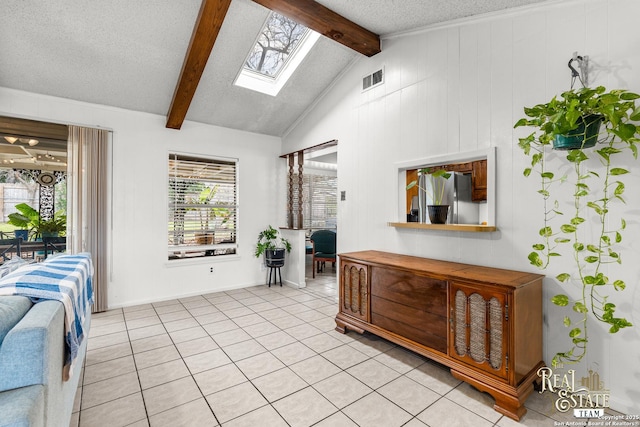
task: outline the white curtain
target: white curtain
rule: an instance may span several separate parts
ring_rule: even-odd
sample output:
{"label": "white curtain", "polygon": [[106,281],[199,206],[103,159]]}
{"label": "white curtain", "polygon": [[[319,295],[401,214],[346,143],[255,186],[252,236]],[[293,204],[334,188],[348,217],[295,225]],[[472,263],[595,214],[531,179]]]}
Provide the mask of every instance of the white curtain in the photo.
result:
{"label": "white curtain", "polygon": [[93,282],[95,302],[93,308],[94,312],[105,311],[108,307],[107,294],[108,274],[108,197],[109,131],[101,129],[89,128],[69,125],[68,163],[68,194],[67,198],[68,226],[67,244],[71,253],[86,252],[91,253],[94,269],[94,278]]}

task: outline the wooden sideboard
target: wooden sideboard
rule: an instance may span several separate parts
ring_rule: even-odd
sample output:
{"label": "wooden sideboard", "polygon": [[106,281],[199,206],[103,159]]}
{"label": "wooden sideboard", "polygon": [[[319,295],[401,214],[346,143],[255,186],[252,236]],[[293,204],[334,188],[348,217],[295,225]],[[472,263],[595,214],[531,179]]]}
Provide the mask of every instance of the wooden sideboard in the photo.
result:
{"label": "wooden sideboard", "polygon": [[344,333],[349,329],[362,333],[368,331],[449,367],[453,376],[495,397],[495,410],[517,421],[526,413],[524,402],[532,391],[538,369],[544,365],[542,358],[542,275],[373,251],[363,251],[340,254],[339,289],[339,311],[336,317],[337,330]]}

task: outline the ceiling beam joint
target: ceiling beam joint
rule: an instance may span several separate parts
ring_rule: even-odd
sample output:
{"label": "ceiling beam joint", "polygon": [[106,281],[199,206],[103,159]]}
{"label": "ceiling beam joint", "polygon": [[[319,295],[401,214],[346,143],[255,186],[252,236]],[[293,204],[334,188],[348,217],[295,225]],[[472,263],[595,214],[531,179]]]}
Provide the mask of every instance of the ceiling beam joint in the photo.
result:
{"label": "ceiling beam joint", "polygon": [[265,7],[291,19],[301,24],[366,56],[371,57],[381,51],[379,36],[329,9],[313,0],[252,0]]}

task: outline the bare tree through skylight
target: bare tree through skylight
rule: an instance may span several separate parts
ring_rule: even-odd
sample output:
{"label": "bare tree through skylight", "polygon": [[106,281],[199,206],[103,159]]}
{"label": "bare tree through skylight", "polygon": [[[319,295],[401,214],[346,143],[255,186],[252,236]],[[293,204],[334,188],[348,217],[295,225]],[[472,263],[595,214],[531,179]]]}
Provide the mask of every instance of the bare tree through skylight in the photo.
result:
{"label": "bare tree through skylight", "polygon": [[304,26],[288,18],[276,13],[272,13],[246,62],[245,68],[271,77],[275,77],[306,33],[308,29]]}

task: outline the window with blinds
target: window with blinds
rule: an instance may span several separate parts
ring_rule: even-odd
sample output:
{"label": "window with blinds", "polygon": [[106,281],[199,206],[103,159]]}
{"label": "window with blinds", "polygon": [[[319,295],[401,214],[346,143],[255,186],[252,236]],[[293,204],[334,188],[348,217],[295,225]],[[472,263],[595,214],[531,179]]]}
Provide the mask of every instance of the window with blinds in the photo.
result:
{"label": "window with blinds", "polygon": [[[302,228],[309,230],[326,229],[336,229],[337,225],[337,177],[329,175],[303,174],[303,196],[302,200],[303,222]],[[293,199],[293,212],[297,212],[299,200],[297,192],[294,192]],[[294,227],[299,228],[297,222],[297,218],[294,218]],[[294,182],[298,181],[298,175],[294,173]]]}
{"label": "window with blinds", "polygon": [[170,152],[168,162],[168,260],[235,254],[236,248],[238,208],[237,197],[237,160],[197,157]]}

